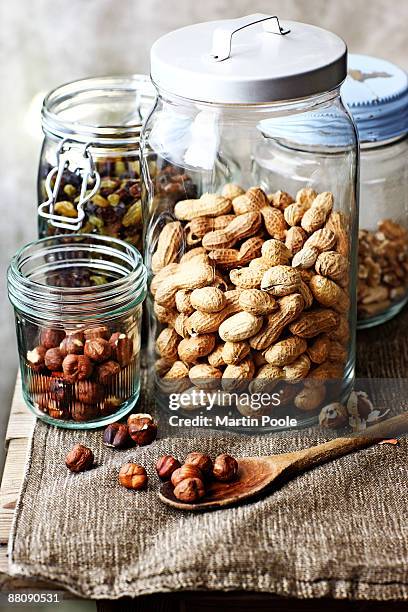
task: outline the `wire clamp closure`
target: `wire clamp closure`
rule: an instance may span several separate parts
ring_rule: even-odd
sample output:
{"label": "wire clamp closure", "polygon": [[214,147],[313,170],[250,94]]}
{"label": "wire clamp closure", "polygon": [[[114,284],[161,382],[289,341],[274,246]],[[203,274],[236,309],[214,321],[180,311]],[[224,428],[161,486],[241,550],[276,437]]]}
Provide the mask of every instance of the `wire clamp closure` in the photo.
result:
{"label": "wire clamp closure", "polygon": [[[85,213],[83,209],[85,204],[96,194],[100,186],[100,175],[96,170],[90,150],[92,143],[87,143],[75,161],[75,171],[79,171],[82,178],[81,188],[77,208],[77,214],[74,218],[55,213],[55,207],[64,171],[69,167],[72,162],[72,149],[78,149],[78,144],[69,139],[64,139],[58,148],[57,153],[57,165],[51,169],[46,178],[45,183],[45,187],[48,199],[39,206],[38,213],[41,217],[48,219],[53,227],[65,229],[75,232],[81,229]],[[94,184],[91,190],[88,191],[88,180],[93,180]],[[52,188],[52,181],[55,175],[55,181]]]}

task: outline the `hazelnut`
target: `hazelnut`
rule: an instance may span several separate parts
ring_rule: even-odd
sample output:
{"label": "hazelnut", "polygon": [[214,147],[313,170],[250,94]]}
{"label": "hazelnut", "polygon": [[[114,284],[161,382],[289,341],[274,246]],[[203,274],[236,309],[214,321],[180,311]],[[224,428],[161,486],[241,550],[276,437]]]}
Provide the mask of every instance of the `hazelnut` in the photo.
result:
{"label": "hazelnut", "polygon": [[235,458],[227,454],[222,454],[217,456],[214,462],[213,473],[214,477],[218,480],[222,482],[228,482],[234,479],[237,474],[238,470],[238,464]]}
{"label": "hazelnut", "polygon": [[114,354],[116,345],[116,342],[121,335],[121,332],[115,332],[110,336],[109,340],[110,346],[111,344],[112,354]]}
{"label": "hazelnut", "polygon": [[27,352],[27,356],[26,356],[28,364],[30,368],[36,371],[40,371],[44,365],[44,361],[46,350],[44,346],[37,346],[32,350]]}
{"label": "hazelnut", "polygon": [[362,419],[368,419],[370,413],[374,411],[374,407],[366,392],[362,391],[353,391],[350,395],[347,404],[347,410],[349,415]]}
{"label": "hazelnut", "polygon": [[41,345],[45,347],[46,350],[53,348],[58,347],[64,338],[65,336],[65,332],[61,330],[46,328],[41,331],[40,336],[40,341]]}
{"label": "hazelnut", "polygon": [[50,396],[54,400],[59,404],[64,403],[68,403],[70,399],[70,393],[69,389],[66,384],[62,378],[62,373],[54,372],[50,382],[49,389]]}
{"label": "hazelnut", "polygon": [[213,468],[213,463],[211,459],[208,455],[198,452],[189,453],[185,460],[184,465],[192,465],[200,469],[205,476],[211,475]]}
{"label": "hazelnut", "polygon": [[65,380],[70,383],[74,383],[78,380],[84,380],[92,374],[93,367],[92,363],[87,356],[81,355],[69,354],[63,359],[62,366]]}
{"label": "hazelnut", "polygon": [[171,478],[171,482],[175,488],[182,480],[189,478],[197,478],[203,481],[203,474],[200,469],[194,466],[190,465],[184,465],[177,469],[172,473]]}
{"label": "hazelnut", "polygon": [[180,462],[175,458],[171,455],[164,455],[157,460],[156,466],[156,470],[159,477],[163,480],[169,480],[175,470],[180,468],[181,466]]}
{"label": "hazelnut", "polygon": [[108,340],[110,336],[110,332],[107,326],[95,326],[84,330],[84,334],[85,340],[92,340],[97,338],[101,338],[107,340]]}
{"label": "hazelnut", "polygon": [[102,416],[108,416],[118,411],[122,404],[123,400],[115,396],[108,396],[103,402],[100,406],[100,411]]}
{"label": "hazelnut", "polygon": [[112,423],[105,429],[103,437],[103,441],[104,445],[109,447],[116,448],[126,448],[131,444],[131,440],[129,435],[128,428],[126,424],[116,423]]}
{"label": "hazelnut", "polygon": [[52,371],[59,371],[62,366],[63,356],[59,348],[51,348],[46,351],[44,359],[45,364],[48,369]]}
{"label": "hazelnut", "polygon": [[83,381],[79,381],[76,385],[76,393],[77,399],[81,402],[88,404],[93,404],[102,401],[104,393],[103,392],[103,388],[97,383],[90,381],[87,380]]}
{"label": "hazelnut", "polygon": [[153,423],[154,421],[153,417],[150,414],[146,413],[133,413],[128,416],[127,422],[128,426],[132,425],[133,424],[138,425],[140,426],[144,424]]}
{"label": "hazelnut", "polygon": [[127,366],[131,362],[133,355],[133,343],[131,339],[122,333],[116,332],[111,337],[109,341],[112,350],[112,354],[116,359],[122,368]]}
{"label": "hazelnut", "polygon": [[93,364],[87,356],[83,355],[78,355],[78,380],[80,381],[84,380],[88,378],[92,375],[93,368]]}
{"label": "hazelnut", "polygon": [[85,446],[81,444],[76,444],[73,448],[67,455],[65,459],[66,466],[73,472],[80,472],[91,468],[93,464],[94,460],[94,456],[91,450]]}
{"label": "hazelnut", "polygon": [[76,333],[74,334],[70,334],[66,336],[60,344],[59,348],[64,358],[67,354],[79,354],[83,353],[84,347],[84,343],[82,339],[78,337]]}
{"label": "hazelnut", "polygon": [[120,367],[118,363],[114,361],[110,360],[105,362],[97,368],[97,378],[101,383],[106,385],[110,383],[114,377],[118,375],[120,371]]}
{"label": "hazelnut", "polygon": [[70,338],[74,339],[79,340],[83,343],[85,342],[85,338],[83,329],[77,329],[73,330],[70,330],[66,331],[66,336],[70,336]]}
{"label": "hazelnut", "polygon": [[148,478],[145,468],[137,464],[133,463],[128,463],[123,465],[120,469],[119,476],[119,483],[124,487],[129,489],[138,490],[145,488],[147,486]]}
{"label": "hazelnut", "polygon": [[129,434],[136,444],[143,446],[150,444],[156,439],[157,433],[157,426],[152,417],[147,414],[132,414],[128,419]]}
{"label": "hazelnut", "polygon": [[198,478],[187,478],[183,480],[175,487],[173,492],[175,497],[181,501],[193,503],[204,497],[205,493],[204,485],[202,481]]}
{"label": "hazelnut", "polygon": [[148,445],[152,443],[156,439],[157,435],[157,425],[154,423],[150,423],[148,424],[144,424],[140,429],[139,426],[131,425],[129,427],[129,433],[131,437],[137,445],[142,446]]}
{"label": "hazelnut", "polygon": [[282,385],[277,387],[276,391],[279,396],[279,406],[285,406],[289,404],[299,392],[298,386],[292,382],[288,383],[289,382],[283,382]]}
{"label": "hazelnut", "polygon": [[338,402],[334,402],[323,407],[319,415],[319,425],[324,428],[335,429],[343,427],[348,424],[349,416],[346,407],[342,404]]}
{"label": "hazelnut", "polygon": [[34,399],[36,408],[46,413],[48,413],[51,418],[57,419],[61,419],[68,418],[69,415],[65,406],[60,404],[54,400],[49,398],[48,394],[37,394]]}
{"label": "hazelnut", "polygon": [[30,376],[28,382],[27,380],[27,385],[29,393],[35,393],[43,394],[48,392],[50,388],[51,377],[44,375],[40,374],[37,376]]}
{"label": "hazelnut", "polygon": [[110,345],[108,341],[100,337],[94,339],[86,340],[84,350],[84,354],[89,358],[97,362],[101,362],[106,360],[110,358],[111,353],[111,349]]}
{"label": "hazelnut", "polygon": [[74,421],[79,422],[84,422],[91,421],[95,419],[99,416],[99,411],[97,406],[93,404],[86,404],[79,402],[73,402],[71,406],[71,416]]}
{"label": "hazelnut", "polygon": [[31,398],[36,409],[47,413],[48,411],[48,407],[49,401],[53,401],[52,400],[48,400],[47,396],[44,394],[40,393],[31,395]]}
{"label": "hazelnut", "polygon": [[51,418],[56,419],[58,420],[63,419],[68,417],[67,411],[62,408],[59,408],[55,402],[51,400],[48,403],[48,414]]}

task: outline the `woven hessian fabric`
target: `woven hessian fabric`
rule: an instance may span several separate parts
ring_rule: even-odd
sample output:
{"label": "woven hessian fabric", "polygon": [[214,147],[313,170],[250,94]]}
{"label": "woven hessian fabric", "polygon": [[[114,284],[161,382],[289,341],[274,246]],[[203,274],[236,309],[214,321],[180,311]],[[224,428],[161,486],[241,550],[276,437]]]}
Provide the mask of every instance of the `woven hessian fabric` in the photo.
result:
{"label": "woven hessian fabric", "polygon": [[[162,505],[157,498],[158,480],[153,466],[161,454],[170,453],[180,457],[197,448],[212,455],[227,451],[236,456],[252,456],[294,450],[323,441],[322,432],[253,436],[209,434],[200,438],[164,438],[145,448],[116,451],[103,447],[101,432],[76,432],[55,429],[38,422],[35,428],[22,490],[17,507],[10,547],[10,573],[55,581],[81,596],[89,598],[115,598],[160,592],[203,589],[256,591],[301,598],[323,597],[388,600],[408,598],[408,497],[406,493],[408,465],[408,441],[402,438],[397,446],[378,445],[316,468],[294,479],[263,499],[238,507],[200,514],[182,513]],[[408,360],[407,317],[406,313],[384,327],[360,335],[358,352],[359,374],[364,377],[406,377]],[[148,491],[132,492],[118,486],[117,477],[120,465],[128,461],[135,461],[147,467],[150,478]],[[95,450],[96,466],[90,471],[73,475],[64,466],[64,457],[76,442],[81,442]]]}

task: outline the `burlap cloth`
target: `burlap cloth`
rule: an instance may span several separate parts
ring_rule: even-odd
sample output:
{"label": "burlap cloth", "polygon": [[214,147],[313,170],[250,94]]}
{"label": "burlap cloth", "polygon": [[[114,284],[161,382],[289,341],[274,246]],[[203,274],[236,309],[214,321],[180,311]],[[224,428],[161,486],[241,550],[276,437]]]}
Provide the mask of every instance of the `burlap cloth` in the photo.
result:
{"label": "burlap cloth", "polygon": [[[72,432],[51,428],[39,422],[35,428],[10,543],[10,573],[51,580],[86,598],[115,598],[170,591],[207,589],[260,591],[293,597],[323,597],[388,600],[408,598],[408,500],[406,493],[408,470],[408,441],[402,439],[398,446],[378,445],[317,468],[295,479],[264,499],[239,507],[202,514],[181,513],[163,506],[157,499],[158,482],[153,466],[158,456],[168,452],[181,457],[198,446],[194,439],[161,439],[149,447],[115,452],[102,446],[100,432]],[[405,376],[408,362],[407,336],[408,318],[406,314],[378,330],[373,330],[360,336],[359,367],[361,376]],[[297,449],[323,440],[321,434],[309,433],[244,437],[214,434],[200,440],[199,447],[213,455],[227,449],[236,456],[265,454]],[[150,483],[147,492],[130,492],[118,486],[117,476],[121,463],[135,460],[148,468]],[[97,466],[91,471],[75,475],[68,472],[62,459],[75,442],[81,442],[94,449]]]}

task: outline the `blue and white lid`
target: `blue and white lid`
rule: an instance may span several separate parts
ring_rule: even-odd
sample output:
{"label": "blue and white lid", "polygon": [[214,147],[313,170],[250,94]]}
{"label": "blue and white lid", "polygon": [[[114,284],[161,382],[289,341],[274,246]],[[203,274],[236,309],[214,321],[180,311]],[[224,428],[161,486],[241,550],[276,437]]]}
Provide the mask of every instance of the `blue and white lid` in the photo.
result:
{"label": "blue and white lid", "polygon": [[348,54],[348,76],[341,88],[341,93],[343,101],[347,106],[356,124],[361,142],[383,142],[401,136],[408,133],[408,74],[399,67],[383,59],[359,54]]}

